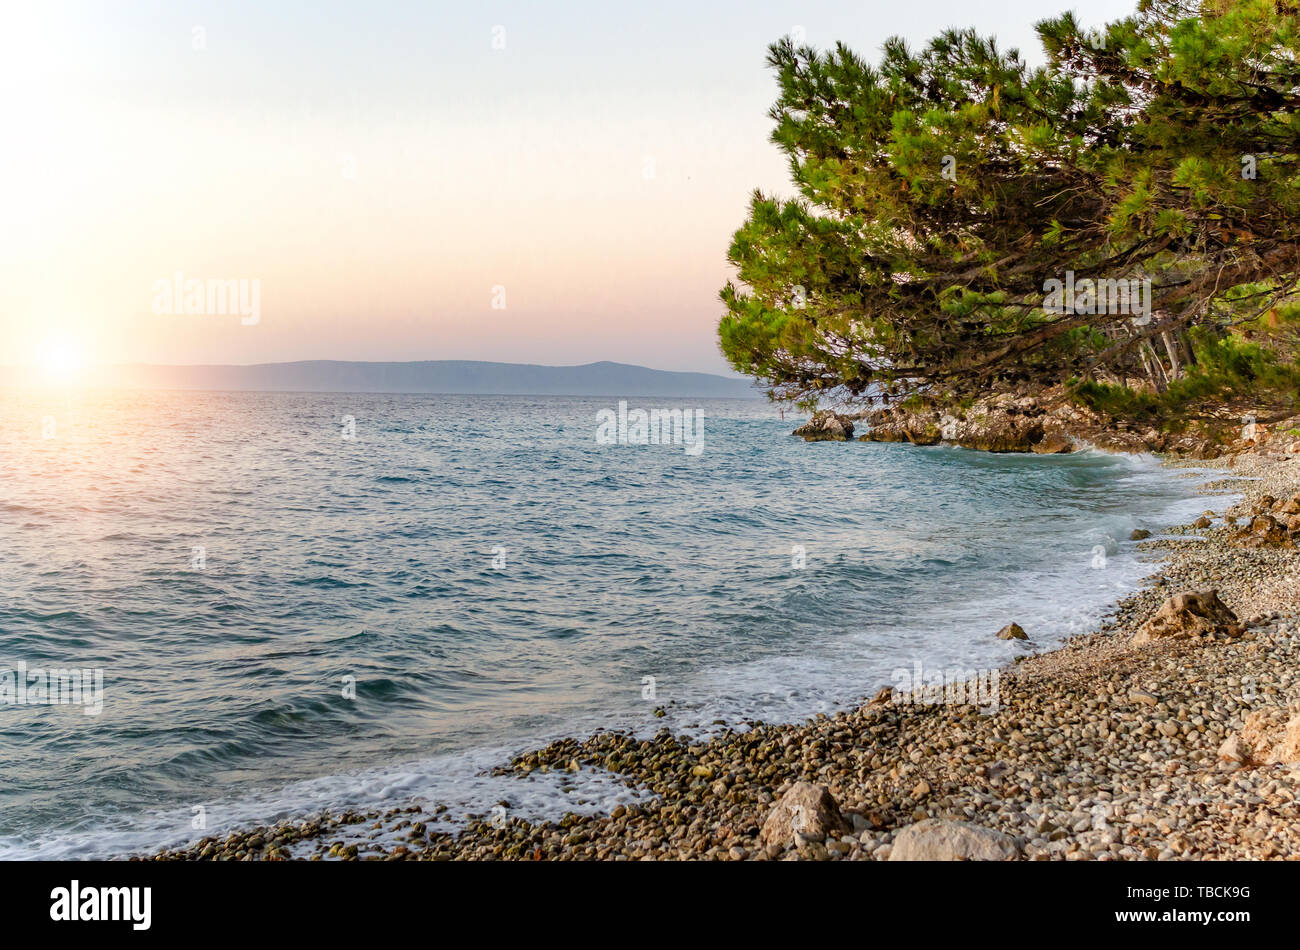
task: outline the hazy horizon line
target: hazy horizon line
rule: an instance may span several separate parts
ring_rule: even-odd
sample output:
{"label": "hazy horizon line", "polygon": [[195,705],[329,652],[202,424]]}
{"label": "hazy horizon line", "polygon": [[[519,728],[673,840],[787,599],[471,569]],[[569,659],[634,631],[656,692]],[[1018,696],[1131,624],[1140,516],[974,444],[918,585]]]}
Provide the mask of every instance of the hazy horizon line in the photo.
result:
{"label": "hazy horizon line", "polygon": [[[665,373],[678,373],[744,380],[751,378],[732,370],[730,375],[702,370],[668,369],[644,364],[605,359],[574,363],[542,363],[499,360],[452,358],[396,359],[388,360],[378,359],[304,358],[300,359],[270,360],[245,363],[224,362],[214,363],[174,363],[143,361],[100,363],[89,363],[84,366],[86,370],[131,367],[201,368],[224,367],[248,367],[303,364],[308,363],[330,363],[376,365],[409,365],[421,363],[455,363],[512,366],[523,366],[553,369],[573,369],[603,365],[627,367]],[[31,365],[20,363],[0,364],[0,370],[31,370]]]}

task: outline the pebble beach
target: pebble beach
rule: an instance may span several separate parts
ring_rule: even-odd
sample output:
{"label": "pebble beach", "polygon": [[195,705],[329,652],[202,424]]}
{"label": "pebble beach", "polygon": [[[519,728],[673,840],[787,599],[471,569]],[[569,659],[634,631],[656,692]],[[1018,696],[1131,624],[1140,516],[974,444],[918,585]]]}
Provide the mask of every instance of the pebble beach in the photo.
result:
{"label": "pebble beach", "polygon": [[[600,732],[585,739],[562,739],[499,767],[523,780],[536,771],[602,770],[644,793],[641,802],[601,814],[534,823],[510,815],[505,801],[453,832],[432,828],[437,806],[319,814],[198,841],[136,860],[905,860],[909,859],[1116,860],[1283,859],[1300,857],[1300,756],[1290,751],[1300,727],[1295,659],[1300,653],[1300,551],[1286,525],[1300,529],[1300,516],[1287,510],[1300,492],[1300,457],[1265,443],[1209,463],[1170,461],[1169,465],[1223,471],[1205,490],[1231,490],[1240,501],[1225,509],[1222,495],[1208,494],[1204,517],[1140,542],[1155,571],[1143,589],[1119,603],[1106,625],[1051,652],[1036,652],[1031,629],[1016,663],[998,672],[996,709],[969,702],[903,702],[887,688],[854,709],[796,724],[730,729],[707,739]],[[1235,621],[1178,635],[1134,638],[1176,593],[1216,591]]]}

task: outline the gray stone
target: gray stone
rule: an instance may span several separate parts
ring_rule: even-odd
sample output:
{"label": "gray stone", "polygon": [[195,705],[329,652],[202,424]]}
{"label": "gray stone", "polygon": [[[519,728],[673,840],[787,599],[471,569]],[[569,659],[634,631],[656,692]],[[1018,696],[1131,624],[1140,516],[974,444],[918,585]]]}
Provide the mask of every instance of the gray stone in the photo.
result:
{"label": "gray stone", "polygon": [[898,832],[889,856],[889,861],[941,861],[964,860],[1005,861],[1019,859],[1019,847],[1010,835],[969,823],[928,819],[905,827]]}

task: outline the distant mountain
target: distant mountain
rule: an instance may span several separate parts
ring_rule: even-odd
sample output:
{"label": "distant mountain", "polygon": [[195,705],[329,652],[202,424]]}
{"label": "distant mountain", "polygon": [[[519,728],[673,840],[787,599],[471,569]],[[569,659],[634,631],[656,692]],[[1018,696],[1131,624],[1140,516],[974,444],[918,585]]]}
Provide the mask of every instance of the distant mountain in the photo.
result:
{"label": "distant mountain", "polygon": [[98,373],[97,383],[126,388],[256,391],[433,393],[454,394],[703,397],[759,397],[752,381],[698,372],[672,372],[606,361],[575,366],[552,366],[473,361],[366,362],[343,361],[303,361],[242,366],[234,365],[169,366],[136,364],[105,368]]}

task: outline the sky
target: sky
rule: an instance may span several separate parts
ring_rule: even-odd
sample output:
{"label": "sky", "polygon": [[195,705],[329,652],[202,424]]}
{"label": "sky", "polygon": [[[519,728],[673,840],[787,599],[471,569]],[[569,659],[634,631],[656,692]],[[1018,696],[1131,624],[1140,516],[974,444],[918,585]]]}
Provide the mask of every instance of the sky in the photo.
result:
{"label": "sky", "polygon": [[[720,287],[733,275],[725,254],[754,189],[790,194],[786,162],[769,139],[776,82],[763,62],[768,44],[790,33],[821,49],[842,41],[875,61],[885,38],[898,34],[916,45],[948,26],[973,26],[1040,63],[1033,22],[1071,7],[1066,0],[1011,0],[987,5],[947,0],[808,2],[306,2],[60,2],[0,7],[0,295],[0,364],[253,363],[304,359],[376,360],[475,359],[568,365],[608,359],[665,369],[728,372],[716,342]],[[1128,14],[1136,0],[1093,0],[1078,11],[1087,26]],[[242,307],[205,292],[217,283],[245,294]]]}

